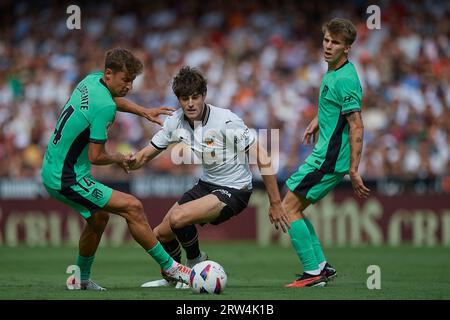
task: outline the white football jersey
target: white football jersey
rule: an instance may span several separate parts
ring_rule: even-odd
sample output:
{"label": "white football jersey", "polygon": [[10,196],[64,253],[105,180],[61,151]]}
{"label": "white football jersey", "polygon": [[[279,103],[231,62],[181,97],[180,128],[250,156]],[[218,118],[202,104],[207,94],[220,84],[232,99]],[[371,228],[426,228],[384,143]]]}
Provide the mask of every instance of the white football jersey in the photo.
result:
{"label": "white football jersey", "polygon": [[160,150],[166,149],[169,144],[181,142],[188,146],[194,152],[195,158],[187,156],[180,161],[179,149],[174,151],[170,157],[176,163],[197,163],[202,164],[202,174],[200,179],[209,183],[239,189],[252,189],[252,176],[248,161],[247,151],[256,139],[255,135],[236,114],[227,109],[219,108],[205,103],[201,121],[196,122],[193,127],[187,120],[181,108],[166,119],[162,128],[153,136],[151,143],[154,147]]}

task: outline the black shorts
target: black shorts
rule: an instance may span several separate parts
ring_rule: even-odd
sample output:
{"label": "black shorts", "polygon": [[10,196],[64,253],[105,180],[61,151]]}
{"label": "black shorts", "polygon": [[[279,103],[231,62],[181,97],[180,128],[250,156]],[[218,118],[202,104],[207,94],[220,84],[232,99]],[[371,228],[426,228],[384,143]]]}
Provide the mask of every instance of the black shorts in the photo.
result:
{"label": "black shorts", "polygon": [[243,211],[247,207],[252,191],[246,190],[240,190],[208,183],[201,180],[199,180],[197,184],[191,189],[183,194],[183,195],[178,202],[179,205],[195,200],[210,194],[216,195],[220,201],[226,204],[216,219],[210,223],[214,225],[218,225]]}

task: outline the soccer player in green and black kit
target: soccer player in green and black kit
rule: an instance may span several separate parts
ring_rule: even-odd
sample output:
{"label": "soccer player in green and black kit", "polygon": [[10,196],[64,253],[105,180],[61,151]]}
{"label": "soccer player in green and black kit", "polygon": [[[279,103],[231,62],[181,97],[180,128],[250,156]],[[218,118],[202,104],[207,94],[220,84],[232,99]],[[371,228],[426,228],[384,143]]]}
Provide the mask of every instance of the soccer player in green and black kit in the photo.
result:
{"label": "soccer player in green and black kit", "polygon": [[328,70],[322,81],[319,98],[318,114],[307,127],[303,135],[302,142],[314,142],[316,134],[319,130],[319,137],[312,153],[292,176],[287,180],[286,184],[289,190],[283,200],[283,204],[290,218],[291,226],[289,233],[293,246],[303,265],[304,273],[287,287],[303,287],[322,286],[326,285],[327,281],[336,276],[336,271],[326,260],[317,236],[311,223],[302,213],[311,204],[321,199],[341,181],[345,174],[349,173],[354,191],[359,197],[364,198],[368,197],[370,191],[364,184],[358,172],[363,142],[363,124],[360,112],[361,110],[362,90],[354,65],[348,61],[348,53],[356,37],[356,29],[350,21],[343,19],[336,18],[323,25],[322,30],[324,35],[323,40],[324,58],[328,65]]}
{"label": "soccer player in green and black kit", "polygon": [[114,190],[94,179],[90,173],[91,164],[98,165],[116,164],[128,172],[131,155],[111,154],[106,151],[105,146],[109,126],[114,122],[116,110],[133,113],[145,117],[151,121],[161,124],[159,114],[170,114],[169,108],[147,109],[122,98],[132,89],[132,84],[136,76],[142,72],[143,65],[133,54],[124,49],[117,48],[106,52],[104,72],[91,73],[78,84],[62,110],[54,132],[50,138],[44,158],[41,174],[43,184],[51,196],[67,204],[82,215],[87,223],[80,237],[77,263],[81,272],[81,282],[75,285],[75,289],[98,290],[106,290],[91,280],[90,274],[94,256],[109,218],[110,213],[119,215],[126,219],[130,231],[134,239],[154,258],[168,278],[187,283],[190,275],[190,269],[176,262],[170,257],[157,240],[147,221],[142,204],[138,199],[131,195]]}

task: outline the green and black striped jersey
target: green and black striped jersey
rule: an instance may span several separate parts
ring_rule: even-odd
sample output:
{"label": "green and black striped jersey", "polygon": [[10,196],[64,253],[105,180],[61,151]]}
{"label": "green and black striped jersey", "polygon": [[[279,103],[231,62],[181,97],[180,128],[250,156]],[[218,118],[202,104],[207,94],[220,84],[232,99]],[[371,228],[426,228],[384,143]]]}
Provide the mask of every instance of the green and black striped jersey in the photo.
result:
{"label": "green and black striped jersey", "polygon": [[319,137],[311,155],[305,161],[309,164],[326,173],[338,172],[341,173],[347,173],[350,165],[350,148],[348,135],[349,131],[349,126],[346,120],[345,115],[352,112],[361,110],[362,90],[356,70],[353,64],[348,61],[336,70],[330,70],[325,74],[320,88],[318,112]]}
{"label": "green and black striped jersey", "polygon": [[88,156],[88,142],[105,143],[107,139],[107,131],[110,125],[115,121],[116,105],[108,89],[102,79],[104,72],[95,72],[85,77],[77,86],[62,110],[54,132],[50,138],[44,158],[41,172],[42,182],[48,187],[58,190],[69,187],[90,173],[91,165]]}

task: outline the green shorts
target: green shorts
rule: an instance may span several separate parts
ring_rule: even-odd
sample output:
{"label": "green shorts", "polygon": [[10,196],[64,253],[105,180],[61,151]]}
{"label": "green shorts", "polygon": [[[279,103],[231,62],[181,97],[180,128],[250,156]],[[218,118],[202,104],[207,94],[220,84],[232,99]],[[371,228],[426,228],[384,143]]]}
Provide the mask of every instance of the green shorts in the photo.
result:
{"label": "green shorts", "polygon": [[303,197],[313,204],[328,194],[330,190],[334,188],[341,181],[345,175],[345,173],[325,173],[314,167],[306,163],[299,167],[298,171],[293,174],[286,182],[287,187],[295,194]]}
{"label": "green shorts", "polygon": [[87,219],[98,210],[106,206],[111,196],[113,189],[97,181],[90,176],[86,176],[70,187],[59,190],[53,189],[48,187],[44,184],[47,191],[52,197],[68,205],[81,214],[86,219]]}

